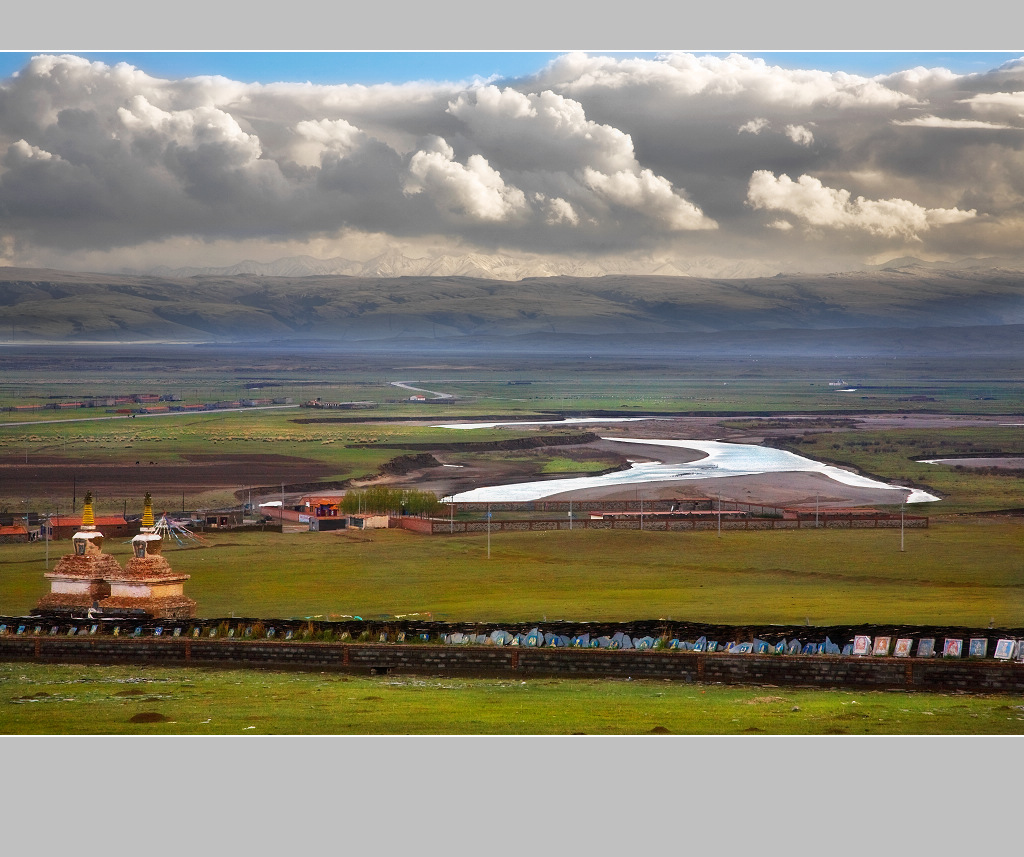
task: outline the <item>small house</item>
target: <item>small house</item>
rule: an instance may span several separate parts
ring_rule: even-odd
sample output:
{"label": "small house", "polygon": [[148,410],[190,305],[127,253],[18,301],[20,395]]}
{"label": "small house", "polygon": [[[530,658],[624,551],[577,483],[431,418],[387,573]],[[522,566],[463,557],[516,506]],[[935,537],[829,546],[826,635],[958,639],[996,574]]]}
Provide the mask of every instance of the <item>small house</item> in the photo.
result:
{"label": "small house", "polygon": [[390,519],[388,515],[362,514],[348,515],[348,527],[356,529],[363,529],[388,528]]}

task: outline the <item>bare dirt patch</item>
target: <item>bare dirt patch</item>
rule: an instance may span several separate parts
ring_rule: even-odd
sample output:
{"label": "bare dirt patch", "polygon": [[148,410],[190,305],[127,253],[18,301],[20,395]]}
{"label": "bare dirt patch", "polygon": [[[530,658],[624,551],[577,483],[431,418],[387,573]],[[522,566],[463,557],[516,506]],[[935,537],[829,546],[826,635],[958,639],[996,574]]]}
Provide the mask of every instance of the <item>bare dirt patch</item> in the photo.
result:
{"label": "bare dirt patch", "polygon": [[128,722],[133,723],[158,723],[167,722],[169,718],[157,712],[140,712],[130,717]]}
{"label": "bare dirt patch", "polygon": [[614,486],[561,493],[545,498],[551,500],[585,499],[592,500],[677,499],[688,498],[712,498],[758,505],[811,509],[898,504],[905,494],[901,492],[844,485],[820,474],[808,472],[784,472],[753,475],[677,481],[652,482],[634,485]]}

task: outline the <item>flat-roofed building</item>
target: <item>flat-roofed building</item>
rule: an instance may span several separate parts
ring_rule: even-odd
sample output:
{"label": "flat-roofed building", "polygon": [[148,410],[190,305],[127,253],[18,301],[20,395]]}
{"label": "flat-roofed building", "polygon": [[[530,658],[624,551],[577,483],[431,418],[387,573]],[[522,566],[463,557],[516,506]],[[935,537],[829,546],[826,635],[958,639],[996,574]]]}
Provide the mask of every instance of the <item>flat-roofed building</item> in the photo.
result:
{"label": "flat-roofed building", "polygon": [[355,529],[365,529],[388,528],[390,519],[389,515],[362,514],[348,515],[348,526]]}
{"label": "flat-roofed building", "polygon": [[[72,538],[83,525],[85,515],[64,515],[52,514],[49,519],[49,539],[54,540]],[[93,522],[95,526],[101,528],[106,535],[112,537],[130,537],[138,533],[138,524],[127,521],[123,515],[101,516],[93,516]]]}

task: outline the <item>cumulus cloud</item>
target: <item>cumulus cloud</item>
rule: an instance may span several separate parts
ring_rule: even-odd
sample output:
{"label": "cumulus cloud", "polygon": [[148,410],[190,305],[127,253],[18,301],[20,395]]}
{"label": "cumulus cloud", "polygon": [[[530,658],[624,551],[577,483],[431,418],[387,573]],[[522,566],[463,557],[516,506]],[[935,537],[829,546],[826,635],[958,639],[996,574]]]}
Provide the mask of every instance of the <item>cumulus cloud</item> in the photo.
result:
{"label": "cumulus cloud", "polygon": [[775,253],[828,265],[834,243],[803,241],[807,229],[830,230],[856,252],[877,253],[881,242],[916,241],[922,253],[994,255],[1019,246],[1019,212],[1024,210],[1024,153],[1017,130],[1024,128],[1023,62],[973,76],[923,66],[875,77],[813,69],[787,69],[751,57],[669,53],[647,59],[572,53],[517,81],[375,84],[244,83],[213,75],[176,80],[153,77],[126,63],[105,63],[70,55],[40,55],[0,85],[0,241],[4,259],[60,266],[64,259],[141,259],[151,247],[175,247],[225,260],[234,245],[243,259],[255,242],[313,254],[339,255],[365,244],[364,236],[395,244],[572,256],[644,254],[677,260],[742,256],[763,265]]}
{"label": "cumulus cloud", "polygon": [[589,120],[581,103],[548,90],[538,93],[524,93],[489,85],[462,93],[448,105],[448,112],[462,122],[476,145],[501,155],[503,161],[522,169],[569,173],[586,166],[605,172],[633,170],[638,166],[631,137],[616,127]]}
{"label": "cumulus cloud", "polygon": [[6,163],[11,167],[16,167],[19,162],[36,161],[48,161],[54,158],[53,154],[28,143],[25,139],[20,139],[11,145],[8,149]]}
{"label": "cumulus cloud", "polygon": [[738,133],[748,133],[756,135],[770,126],[769,120],[762,117],[755,118],[745,123],[738,128]]}
{"label": "cumulus cloud", "polygon": [[800,125],[786,125],[784,133],[789,139],[798,145],[807,147],[813,144],[814,140],[813,132],[807,127]]}
{"label": "cumulus cloud", "polygon": [[364,142],[365,136],[362,131],[343,119],[300,120],[295,126],[296,141],[292,149],[292,154],[296,162],[314,166],[323,162],[323,158],[340,157],[350,154]]}
{"label": "cumulus cloud", "polygon": [[916,239],[932,227],[960,223],[975,217],[977,212],[954,209],[928,209],[903,199],[869,200],[861,196],[854,198],[848,190],[825,187],[819,179],[804,174],[795,181],[785,174],[777,177],[769,171],[757,171],[750,178],[747,201],[753,208],[785,212],[811,226],[840,230],[855,230],[886,238]]}
{"label": "cumulus cloud", "polygon": [[893,125],[916,127],[939,128],[951,129],[992,130],[1014,129],[1015,126],[978,120],[949,118],[928,115],[906,120],[894,120]]}
{"label": "cumulus cloud", "polygon": [[883,80],[840,72],[828,72],[810,69],[786,69],[770,65],[761,59],[734,54],[724,57],[677,53],[667,54],[655,59],[624,59],[575,53],[555,59],[538,77],[554,89],[580,95],[597,90],[657,90],[669,97],[703,97],[721,99],[752,99],[763,104],[782,104],[798,107],[821,105],[842,108],[869,107],[893,107],[916,102],[915,97],[886,85]]}
{"label": "cumulus cloud", "polygon": [[567,224],[575,226],[579,224],[579,217],[571,205],[565,200],[557,197],[549,200],[545,200],[542,195],[538,195],[539,199],[538,201],[542,202],[546,213],[546,222],[550,224]]}
{"label": "cumulus cloud", "polygon": [[204,105],[182,110],[166,111],[149,102],[144,95],[132,97],[128,107],[117,108],[117,116],[131,139],[144,138],[157,141],[162,148],[177,147],[197,149],[203,146],[210,146],[233,152],[232,160],[242,164],[259,158],[261,149],[258,137],[243,130],[233,116],[218,108]]}
{"label": "cumulus cloud", "polygon": [[994,114],[1001,117],[1012,118],[1019,118],[1024,117],[1024,92],[1020,91],[1012,92],[987,92],[977,94],[960,102],[967,105],[972,111],[988,115]]}
{"label": "cumulus cloud", "polygon": [[405,190],[409,194],[428,193],[439,207],[457,216],[486,221],[499,221],[507,219],[527,209],[525,196],[520,189],[506,185],[499,173],[481,155],[471,155],[464,166],[454,160],[454,151],[442,138],[437,138],[430,149],[417,151],[411,158]]}
{"label": "cumulus cloud", "polygon": [[584,181],[610,202],[626,207],[663,222],[669,228],[675,230],[700,230],[717,228],[717,224],[705,216],[698,207],[675,194],[669,182],[645,169],[638,174],[622,171],[609,175],[588,168],[584,170]]}

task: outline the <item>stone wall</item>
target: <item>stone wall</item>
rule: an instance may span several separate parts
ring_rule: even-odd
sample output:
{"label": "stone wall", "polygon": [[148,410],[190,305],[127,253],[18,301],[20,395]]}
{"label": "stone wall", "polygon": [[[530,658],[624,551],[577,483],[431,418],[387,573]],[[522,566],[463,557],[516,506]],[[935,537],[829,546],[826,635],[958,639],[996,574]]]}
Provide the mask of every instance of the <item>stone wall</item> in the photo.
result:
{"label": "stone wall", "polygon": [[1024,664],[989,660],[767,655],[657,651],[573,649],[418,644],[301,642],[278,640],[170,637],[54,636],[14,636],[0,635],[0,660],[61,663],[190,665],[229,668],[259,668],[350,671],[354,672],[531,677],[645,678],[707,683],[918,690],[1024,693]]}

